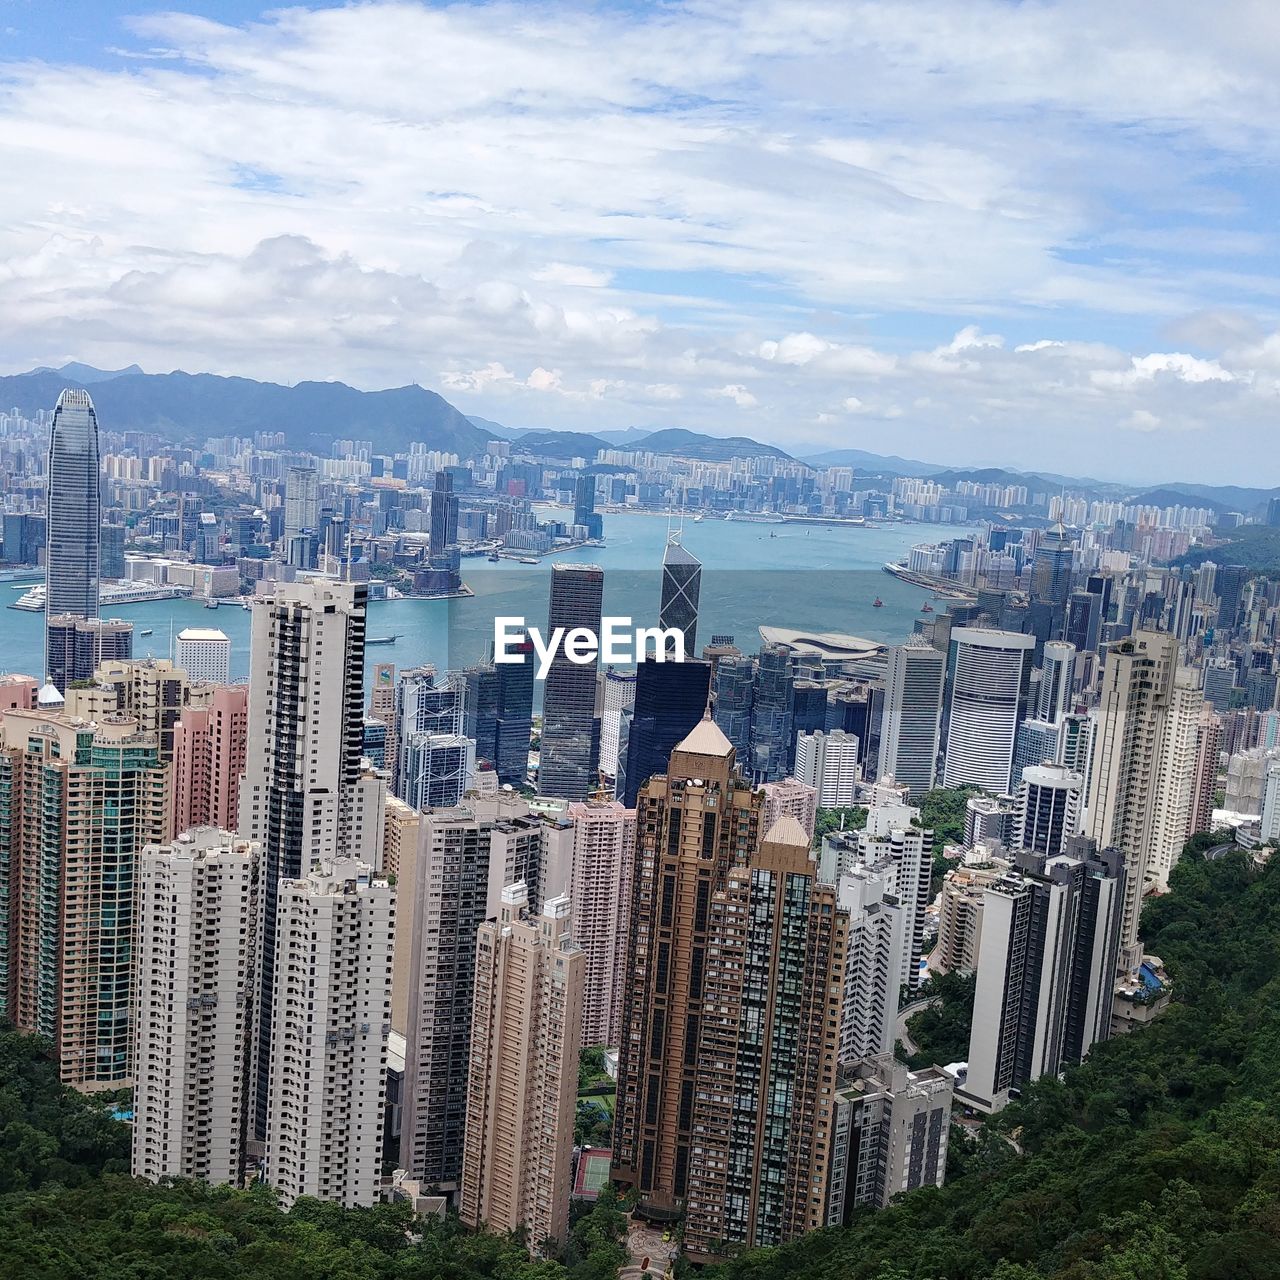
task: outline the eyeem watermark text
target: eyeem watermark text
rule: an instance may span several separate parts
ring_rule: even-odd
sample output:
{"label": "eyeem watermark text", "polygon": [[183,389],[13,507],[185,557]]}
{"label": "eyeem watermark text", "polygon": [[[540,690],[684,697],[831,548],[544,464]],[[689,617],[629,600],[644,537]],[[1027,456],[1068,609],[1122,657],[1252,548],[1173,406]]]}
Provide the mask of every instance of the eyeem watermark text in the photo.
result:
{"label": "eyeem watermark text", "polygon": [[536,678],[544,680],[558,654],[576,665],[590,664],[598,659],[608,665],[633,665],[651,655],[657,661],[684,662],[685,656],[683,632],[679,628],[633,627],[631,618],[603,617],[599,634],[586,627],[571,628],[555,627],[548,638],[536,627],[528,626],[522,617],[500,616],[494,618],[494,659],[496,663],[517,664],[525,661],[527,651],[519,648],[527,640],[531,644],[537,660]]}

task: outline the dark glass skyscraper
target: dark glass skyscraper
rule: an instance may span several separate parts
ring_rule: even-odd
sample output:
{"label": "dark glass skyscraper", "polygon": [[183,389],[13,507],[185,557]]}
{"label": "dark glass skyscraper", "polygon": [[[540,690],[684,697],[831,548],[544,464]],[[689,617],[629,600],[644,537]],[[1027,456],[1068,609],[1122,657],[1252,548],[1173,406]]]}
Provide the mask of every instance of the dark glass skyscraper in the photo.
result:
{"label": "dark glass skyscraper", "polygon": [[447,547],[454,545],[458,542],[458,524],[459,502],[453,491],[453,475],[446,471],[437,471],[435,478],[435,484],[431,494],[430,517],[430,553],[433,558],[442,555]]}
{"label": "dark glass skyscraper", "polygon": [[46,619],[60,617],[97,618],[99,609],[100,560],[100,473],[97,419],[92,400],[85,390],[66,389],[60,394],[54,411],[48,459],[46,575]]}
{"label": "dark glass skyscraper", "polygon": [[710,664],[696,661],[677,662],[659,662],[651,658],[637,666],[634,700],[627,738],[625,776],[618,779],[618,796],[628,808],[634,808],[639,790],[652,775],[664,771],[673,750],[703,719],[707,709],[711,671]]}
{"label": "dark glass skyscraper", "polygon": [[684,654],[691,658],[696,651],[696,632],[702,563],[674,537],[669,538],[664,554],[659,621],[662,629],[679,629],[684,635]]}
{"label": "dark glass skyscraper", "polygon": [[[573,800],[586,800],[595,784],[599,739],[595,707],[598,655],[588,662],[578,663],[569,660],[562,645],[557,648],[545,681],[543,718],[538,779],[538,793]],[[565,637],[576,628],[584,628],[598,638],[601,628],[604,571],[598,566],[589,564],[558,564],[553,566],[547,632],[549,638],[561,627]]]}
{"label": "dark glass skyscraper", "polygon": [[520,787],[526,785],[528,772],[536,657],[530,640],[526,637],[522,642],[508,646],[508,653],[520,652],[524,660],[518,664],[501,664],[497,665],[498,687],[495,759],[494,764],[500,783]]}

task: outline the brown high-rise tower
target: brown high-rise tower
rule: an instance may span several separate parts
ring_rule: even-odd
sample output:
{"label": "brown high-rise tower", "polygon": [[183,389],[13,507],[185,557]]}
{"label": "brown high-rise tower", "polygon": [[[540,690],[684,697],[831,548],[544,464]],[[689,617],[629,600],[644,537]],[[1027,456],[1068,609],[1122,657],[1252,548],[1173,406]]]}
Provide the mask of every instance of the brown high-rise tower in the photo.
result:
{"label": "brown high-rise tower", "polygon": [[847,921],[832,886],[818,885],[807,834],[794,818],[782,817],[763,835],[764,792],[752,790],[736,771],[734,749],[714,722],[705,719],[675,749],[666,775],[653,776],[639,793],[627,991],[623,1019],[615,1132],[615,1178],[640,1192],[640,1212],[656,1218],[685,1215],[685,1244],[690,1255],[705,1262],[741,1246],[773,1245],[824,1223]]}

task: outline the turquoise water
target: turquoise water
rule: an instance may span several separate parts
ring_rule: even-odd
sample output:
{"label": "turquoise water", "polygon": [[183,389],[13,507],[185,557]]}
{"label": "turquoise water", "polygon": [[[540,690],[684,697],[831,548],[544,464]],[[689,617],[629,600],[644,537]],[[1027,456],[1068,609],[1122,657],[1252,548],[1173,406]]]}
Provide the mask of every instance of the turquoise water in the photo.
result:
{"label": "turquoise water", "polygon": [[[684,543],[704,564],[698,632],[699,649],[715,633],[732,634],[745,652],[758,648],[760,625],[843,632],[882,642],[898,642],[910,632],[930,594],[881,572],[883,562],[902,558],[912,544],[957,536],[963,531],[939,525],[898,525],[862,528],[760,524],[709,520],[685,524]],[[605,568],[605,612],[646,626],[656,624],[660,587],[660,566],[668,528],[666,517],[631,514],[605,515],[605,547],[562,554],[535,566],[473,558],[463,560],[463,576],[475,597],[454,601],[418,599],[372,602],[369,611],[369,636],[398,635],[396,643],[368,647],[367,666],[390,661],[402,668],[432,661],[442,669],[478,660],[492,636],[494,615],[525,616],[531,624],[545,628],[551,562],[589,559]],[[245,679],[249,668],[249,613],[235,604],[209,610],[196,600],[165,600],[110,611],[135,623],[134,656],[169,657],[171,637],[187,627],[217,626],[231,638],[231,678]],[[42,675],[43,615],[0,608],[0,671]]]}

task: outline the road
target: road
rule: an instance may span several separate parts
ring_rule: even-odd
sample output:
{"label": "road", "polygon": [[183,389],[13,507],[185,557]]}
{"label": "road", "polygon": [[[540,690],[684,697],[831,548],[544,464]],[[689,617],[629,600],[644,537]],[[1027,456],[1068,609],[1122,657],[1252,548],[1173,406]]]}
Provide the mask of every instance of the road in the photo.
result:
{"label": "road", "polygon": [[1234,842],[1229,842],[1212,847],[1204,852],[1203,856],[1205,860],[1216,860],[1220,858],[1237,847]]}
{"label": "road", "polygon": [[897,1017],[895,1031],[896,1039],[902,1042],[903,1048],[908,1055],[917,1052],[917,1047],[908,1034],[906,1024],[908,1019],[916,1013],[939,1002],[941,996],[932,996],[915,1000],[899,1009]]}

